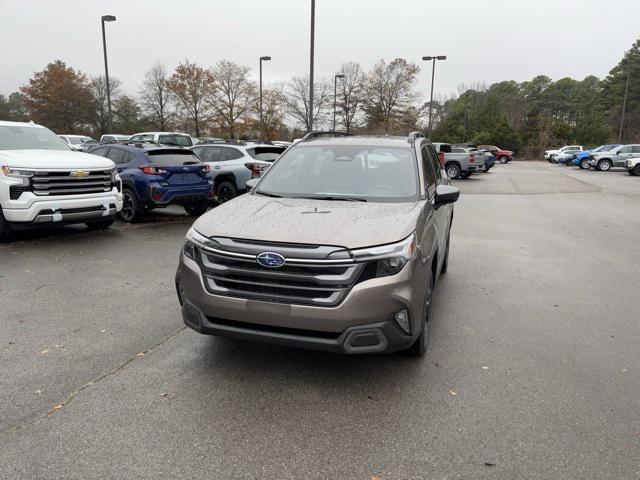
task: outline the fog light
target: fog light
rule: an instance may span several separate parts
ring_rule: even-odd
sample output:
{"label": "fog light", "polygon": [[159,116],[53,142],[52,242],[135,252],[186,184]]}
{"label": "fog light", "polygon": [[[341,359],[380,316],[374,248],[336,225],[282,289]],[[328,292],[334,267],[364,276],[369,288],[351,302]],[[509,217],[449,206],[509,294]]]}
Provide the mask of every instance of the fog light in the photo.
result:
{"label": "fog light", "polygon": [[399,326],[408,334],[410,334],[409,313],[407,309],[403,309],[395,314],[395,319]]}

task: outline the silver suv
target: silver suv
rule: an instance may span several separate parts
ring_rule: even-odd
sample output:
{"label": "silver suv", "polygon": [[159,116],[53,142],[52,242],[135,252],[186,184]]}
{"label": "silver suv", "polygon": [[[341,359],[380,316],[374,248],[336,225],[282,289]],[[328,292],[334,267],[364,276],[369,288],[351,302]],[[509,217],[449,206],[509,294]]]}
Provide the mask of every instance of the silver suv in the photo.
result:
{"label": "silver suv", "polygon": [[407,350],[416,355],[424,355],[428,341],[432,293],[441,273],[447,271],[453,204],[460,194],[444,173],[433,145],[416,132],[408,137],[308,136],[287,150],[261,179],[249,181],[250,192],[201,216],[187,234],[176,275],[176,286],[185,324],[200,333],[342,353],[362,353]]}
{"label": "silver suv", "polygon": [[589,158],[589,162],[590,166],[600,171],[608,171],[615,167],[627,167],[627,160],[634,158],[640,155],[640,144],[636,144],[632,145],[621,145],[608,151],[604,152],[593,153]]}
{"label": "silver suv", "polygon": [[224,203],[234,198],[240,193],[244,193],[247,189],[246,182],[253,178],[259,178],[284,151],[287,146],[264,144],[259,144],[231,141],[215,141],[196,145],[190,149],[205,163],[209,164],[216,192],[216,198],[219,203]]}

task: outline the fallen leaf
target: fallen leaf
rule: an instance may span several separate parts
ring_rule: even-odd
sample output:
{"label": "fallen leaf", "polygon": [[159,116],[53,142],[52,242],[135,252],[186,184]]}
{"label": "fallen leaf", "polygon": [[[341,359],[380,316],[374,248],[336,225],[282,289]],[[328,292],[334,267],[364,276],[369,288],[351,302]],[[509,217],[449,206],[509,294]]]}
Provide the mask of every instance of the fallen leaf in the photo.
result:
{"label": "fallen leaf", "polygon": [[497,465],[495,463],[485,462],[484,465],[488,467],[493,467]]}
{"label": "fallen leaf", "polygon": [[453,391],[454,390],[449,390],[449,393],[454,396],[458,395],[457,392]]}
{"label": "fallen leaf", "polygon": [[52,407],[52,411],[56,411],[62,409],[63,407],[63,405],[61,404],[57,404]]}
{"label": "fallen leaf", "polygon": [[376,475],[375,475],[371,477],[371,480],[382,480],[382,478],[380,476]]}
{"label": "fallen leaf", "polygon": [[160,396],[162,397],[166,397],[170,394],[166,393],[160,393]]}
{"label": "fallen leaf", "polygon": [[38,389],[34,392],[37,394],[42,394],[43,392],[43,390]]}
{"label": "fallen leaf", "polygon": [[101,333],[105,333],[106,331],[106,329],[101,329]]}
{"label": "fallen leaf", "polygon": [[43,350],[39,353],[43,354],[46,354],[49,350],[49,348],[47,348]]}
{"label": "fallen leaf", "polygon": [[141,352],[136,355],[139,357],[143,356],[146,354],[143,352]]}
{"label": "fallen leaf", "polygon": [[490,368],[487,366],[482,366],[483,371],[484,370],[488,370]]}

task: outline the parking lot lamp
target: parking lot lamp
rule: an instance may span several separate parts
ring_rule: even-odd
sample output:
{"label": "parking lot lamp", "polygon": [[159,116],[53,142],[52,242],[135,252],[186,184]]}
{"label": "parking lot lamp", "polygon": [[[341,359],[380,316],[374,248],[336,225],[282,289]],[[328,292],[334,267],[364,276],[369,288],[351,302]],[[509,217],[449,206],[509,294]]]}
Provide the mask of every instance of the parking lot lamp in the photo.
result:
{"label": "parking lot lamp", "polygon": [[110,87],[108,69],[107,51],[106,44],[105,26],[105,22],[112,22],[116,21],[116,17],[112,15],[103,15],[101,19],[103,46],[104,57],[105,71],[106,89],[107,97],[108,119],[107,123],[108,127],[108,133],[112,133],[112,114],[110,92]]}
{"label": "parking lot lamp", "polygon": [[346,75],[342,74],[336,74],[334,77],[334,92],[333,113],[333,131],[337,130],[336,129],[336,106],[337,86],[337,80],[340,79],[344,79]]}
{"label": "parking lot lamp", "polygon": [[432,118],[433,96],[434,88],[435,66],[436,60],[446,60],[448,57],[440,55],[442,56],[427,56],[421,57],[423,61],[433,61],[432,69],[431,90],[430,96],[429,111],[429,117],[427,137],[430,138],[431,136],[432,122]]}
{"label": "parking lot lamp", "polygon": [[259,60],[259,111],[261,127],[262,128],[264,127],[263,114],[263,95],[262,66],[262,62],[271,60],[271,56],[261,56]]}

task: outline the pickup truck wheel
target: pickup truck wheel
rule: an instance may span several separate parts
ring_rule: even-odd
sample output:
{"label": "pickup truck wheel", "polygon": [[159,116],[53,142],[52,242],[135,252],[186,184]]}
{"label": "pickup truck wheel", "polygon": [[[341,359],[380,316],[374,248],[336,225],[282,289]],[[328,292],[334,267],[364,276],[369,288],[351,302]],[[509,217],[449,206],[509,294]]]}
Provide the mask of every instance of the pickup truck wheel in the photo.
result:
{"label": "pickup truck wheel", "polygon": [[189,204],[184,206],[185,211],[191,216],[199,217],[206,212],[208,206],[207,202],[200,202],[198,203]]}
{"label": "pickup truck wheel", "polygon": [[119,214],[122,220],[126,222],[131,223],[135,222],[141,217],[141,212],[138,199],[135,194],[129,189],[123,189],[123,206],[121,211]]}
{"label": "pickup truck wheel", "polygon": [[407,349],[407,353],[413,356],[417,356],[421,357],[425,355],[428,346],[430,326],[429,314],[430,310],[431,299],[434,283],[433,274],[430,273],[430,282],[425,297],[424,308],[422,322],[421,331],[418,337],[411,346]]}
{"label": "pickup truck wheel", "polygon": [[611,161],[606,159],[599,162],[597,168],[600,171],[608,171],[611,169],[612,165]]}
{"label": "pickup truck wheel", "polygon": [[501,164],[505,164],[508,163],[509,160],[507,156],[501,156],[499,159]]}
{"label": "pickup truck wheel", "polygon": [[640,164],[639,164],[634,167],[634,168],[629,171],[630,174],[634,176],[640,176]]}
{"label": "pickup truck wheel", "polygon": [[237,196],[237,190],[234,184],[228,181],[223,181],[218,185],[216,189],[216,193],[217,201],[221,204],[233,199]]}
{"label": "pickup truck wheel", "polygon": [[456,179],[460,176],[461,170],[460,172],[460,167],[456,164],[450,164],[446,166],[446,170],[448,177],[452,179]]}
{"label": "pickup truck wheel", "polygon": [[584,170],[588,170],[590,167],[590,162],[588,159],[584,159],[580,161],[579,166],[580,168]]}
{"label": "pickup truck wheel", "polygon": [[9,224],[5,219],[2,212],[2,208],[0,206],[0,242],[2,242],[7,241],[10,237],[11,233],[11,229]]}
{"label": "pickup truck wheel", "polygon": [[109,228],[114,222],[113,218],[110,219],[86,223],[86,227],[87,226],[89,230],[100,230]]}

